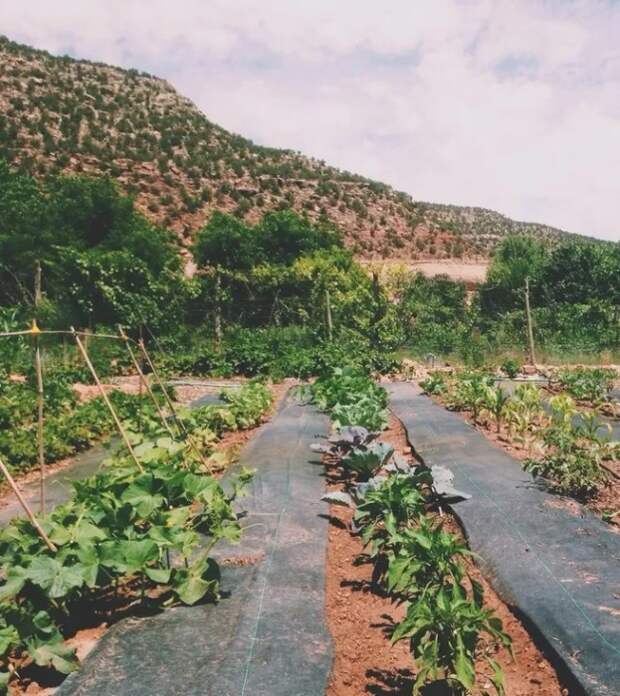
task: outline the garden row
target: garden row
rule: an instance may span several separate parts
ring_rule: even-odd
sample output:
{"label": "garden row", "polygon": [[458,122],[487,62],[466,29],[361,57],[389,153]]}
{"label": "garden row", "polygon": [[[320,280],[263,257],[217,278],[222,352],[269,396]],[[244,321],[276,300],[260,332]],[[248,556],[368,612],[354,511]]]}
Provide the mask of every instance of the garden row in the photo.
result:
{"label": "garden row", "polygon": [[[483,372],[465,370],[452,373],[434,372],[420,384],[427,394],[437,396],[448,409],[470,412],[475,425],[494,431],[501,440],[521,449],[525,455],[523,463],[525,469],[535,475],[544,477],[558,493],[572,496],[582,501],[592,500],[603,492],[613,479],[615,463],[620,459],[620,443],[611,439],[611,426],[596,412],[602,405],[609,404],[606,385],[611,375],[602,371],[560,371],[554,384],[560,387],[550,392],[530,384],[518,384],[512,394],[496,383],[494,377]],[[618,515],[618,510],[606,510],[608,520]],[[579,408],[576,398],[584,405]]]}
{"label": "garden row", "polygon": [[[80,404],[73,388],[74,382],[85,381],[87,369],[72,368],[68,369],[54,366],[45,370],[44,416],[43,439],[46,462],[51,463],[87,448],[114,430],[114,421],[102,398],[95,398]],[[13,472],[25,472],[37,465],[37,404],[36,381],[34,370],[29,370],[21,378],[0,373],[0,457]],[[140,412],[147,407],[147,399],[113,390],[109,396],[121,420],[128,419],[137,420]]]}
{"label": "garden row", "polygon": [[489,664],[491,674],[487,675],[500,695],[504,690],[504,672],[493,656],[500,645],[510,647],[511,641],[499,619],[485,604],[483,588],[467,571],[465,560],[471,553],[460,536],[446,530],[439,514],[449,483],[446,471],[433,471],[422,465],[413,466],[396,454],[392,446],[377,439],[387,423],[387,392],[362,372],[345,367],[319,379],[309,389],[310,398],[321,409],[330,412],[335,431],[326,444],[312,447],[341,466],[345,481],[343,490],[328,493],[324,499],[334,504],[348,505],[354,509],[354,527],[361,537],[374,567],[373,580],[394,602],[406,604],[406,614],[391,633],[391,641],[408,640],[416,671],[414,693],[418,694],[425,684],[440,682],[458,692],[468,692],[475,687],[481,657]]}
{"label": "garden row", "polygon": [[179,602],[190,605],[205,599],[218,597],[219,569],[210,552],[220,540],[237,541],[242,531],[231,504],[252,474],[244,469],[225,489],[210,472],[208,458],[222,432],[256,426],[272,402],[269,390],[260,384],[251,384],[224,396],[226,404],[178,412],[178,438],[170,435],[171,424],[165,425],[144,412],[140,428],[135,420],[125,421],[137,460],[118,450],[95,476],[75,482],[71,499],[40,519],[43,535],[27,520],[15,520],[0,532],[0,654],[2,687],[6,689],[11,678],[33,663],[66,674],[78,667],[74,651],[64,641],[88,617],[108,617],[118,604],[121,595],[123,607],[147,601],[162,607]]}

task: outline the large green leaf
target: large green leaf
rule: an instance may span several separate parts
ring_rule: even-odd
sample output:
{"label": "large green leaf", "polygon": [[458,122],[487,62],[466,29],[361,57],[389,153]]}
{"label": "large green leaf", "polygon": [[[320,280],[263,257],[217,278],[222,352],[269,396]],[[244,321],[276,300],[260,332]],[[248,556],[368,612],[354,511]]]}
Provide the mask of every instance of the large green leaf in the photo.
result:
{"label": "large green leaf", "polygon": [[209,558],[207,560],[192,565],[188,568],[177,569],[175,573],[173,585],[176,592],[182,602],[189,605],[193,605],[208,594],[216,596],[219,585],[220,574],[218,565],[213,559]]}
{"label": "large green leaf", "polygon": [[4,656],[8,652],[12,650],[13,648],[19,641],[20,636],[15,626],[8,625],[0,627],[0,656]]}
{"label": "large green leaf", "polygon": [[20,592],[24,585],[27,578],[25,569],[16,565],[8,571],[5,583],[0,588],[0,602],[5,601],[14,597]]}
{"label": "large green leaf", "polygon": [[82,586],[84,582],[83,574],[79,565],[63,565],[55,558],[43,556],[34,559],[29,566],[26,571],[28,579],[34,584],[39,586],[48,592],[49,596],[54,599],[66,596],[71,590]]}
{"label": "large green leaf", "polygon": [[122,501],[130,504],[135,507],[139,515],[143,518],[149,517],[152,513],[163,505],[165,500],[162,495],[153,493],[148,489],[153,487],[151,486],[148,487],[136,484],[132,484],[123,493],[121,497]]}
{"label": "large green leaf", "polygon": [[457,643],[455,660],[454,665],[457,679],[468,691],[472,689],[475,683],[475,671],[473,659],[467,652],[463,643],[461,636],[457,634]]}
{"label": "large green leaf", "polygon": [[91,589],[97,586],[97,581],[101,565],[101,559],[97,547],[93,546],[88,546],[86,547],[81,547],[77,553],[85,583]]}
{"label": "large green leaf", "polygon": [[78,668],[78,661],[74,649],[62,643],[42,643],[38,641],[34,641],[29,644],[28,651],[35,663],[40,666],[45,667],[52,666],[58,671],[64,674],[68,674],[74,671]]}
{"label": "large green leaf", "polygon": [[149,579],[158,584],[165,584],[169,583],[171,575],[171,569],[167,568],[147,568],[145,569],[145,573]]}
{"label": "large green leaf", "polygon": [[127,571],[131,573],[136,572],[143,571],[147,565],[159,559],[159,549],[156,543],[148,538],[141,540],[132,540],[122,542],[121,546],[125,562],[127,567]]}

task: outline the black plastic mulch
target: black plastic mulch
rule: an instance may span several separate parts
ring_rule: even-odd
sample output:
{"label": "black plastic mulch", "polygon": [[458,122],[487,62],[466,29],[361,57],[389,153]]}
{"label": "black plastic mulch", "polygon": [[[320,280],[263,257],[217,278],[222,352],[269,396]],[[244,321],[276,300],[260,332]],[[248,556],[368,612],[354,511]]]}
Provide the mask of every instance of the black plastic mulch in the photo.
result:
{"label": "black plastic mulch", "polygon": [[327,507],[319,501],[324,489],[323,469],[308,447],[315,438],[328,432],[329,420],[309,406],[301,406],[289,395],[279,412],[256,434],[242,452],[239,464],[257,469],[248,496],[241,501],[241,507],[249,512],[243,523],[247,529],[240,546],[219,550],[224,596],[218,605],[206,604],[172,608],[151,617],[125,619],[111,628],[85,660],[79,672],[69,676],[57,692],[58,696],[122,696],[171,695],[202,696],[316,696],[324,693],[332,663],[332,647],[324,616],[325,564],[327,541]]}
{"label": "black plastic mulch", "polygon": [[575,682],[573,693],[585,693],[598,696],[617,696],[620,692],[620,535],[582,506],[549,493],[521,469],[520,463],[492,444],[459,416],[435,404],[410,383],[389,384],[390,406],[407,431],[410,444],[427,465],[444,465],[455,474],[455,487],[471,494],[472,499],[455,504],[454,510],[461,520],[473,551],[480,555],[483,571],[504,600],[518,611],[533,632],[541,638]]}
{"label": "black plastic mulch", "polygon": [[[68,500],[73,492],[73,481],[89,477],[96,473],[105,459],[109,456],[109,452],[101,445],[97,445],[75,456],[68,467],[45,477],[45,509],[49,511]],[[17,500],[8,491],[6,499],[10,502],[0,509],[0,525],[8,524],[14,517],[24,517],[25,513]],[[40,499],[40,491],[38,479],[20,487],[21,493],[34,512],[38,514]],[[118,442],[114,438],[110,445],[114,445]]]}

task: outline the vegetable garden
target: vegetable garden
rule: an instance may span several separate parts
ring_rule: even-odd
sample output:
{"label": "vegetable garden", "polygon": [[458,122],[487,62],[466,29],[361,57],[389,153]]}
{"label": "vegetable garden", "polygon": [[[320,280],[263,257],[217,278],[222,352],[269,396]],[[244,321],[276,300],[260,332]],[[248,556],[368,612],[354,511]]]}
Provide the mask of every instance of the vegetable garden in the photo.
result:
{"label": "vegetable garden", "polygon": [[[272,696],[295,693],[301,673],[330,696],[381,694],[581,694],[587,679],[564,647],[585,631],[583,653],[606,652],[617,638],[618,597],[602,595],[596,616],[584,583],[606,592],[616,570],[620,473],[618,373],[611,363],[618,350],[618,248],[570,240],[550,249],[529,238],[509,238],[497,249],[486,284],[472,291],[445,278],[361,268],[327,218],[314,222],[289,210],[270,211],[252,225],[233,215],[215,214],[192,242],[195,274],[184,274],[174,235],[150,224],[109,181],[62,176],[41,184],[0,164],[0,457],[9,496],[17,495],[24,514],[0,530],[0,652],[2,689],[35,694],[79,669],[74,640],[85,626],[107,627],[100,644],[132,616],[167,616],[191,606],[228,649],[225,656],[201,646],[213,661],[231,660],[216,679]],[[539,548],[551,534],[549,522],[580,544],[570,588],[558,583],[552,618],[525,592],[526,612],[511,594],[520,579],[541,587],[572,552],[559,532],[551,549]],[[72,468],[73,456],[104,441],[110,452],[96,473],[74,480],[70,495],[54,507],[45,503],[46,479],[52,468]],[[544,521],[535,540],[498,534],[508,523],[500,498],[522,503],[527,489]],[[187,408],[176,402],[170,377],[233,384],[217,404]],[[255,476],[222,453],[227,437],[245,430],[241,461],[262,466]],[[178,654],[162,655],[162,695],[178,692]],[[537,370],[536,356],[561,355],[559,368]],[[329,676],[328,628],[347,646],[334,645],[333,671]],[[184,655],[184,671],[199,673],[204,656]],[[576,606],[587,620],[574,627],[561,624]],[[601,696],[616,674],[606,664],[600,669]],[[272,411],[273,396],[295,385],[281,410]],[[329,417],[332,428],[325,440],[306,447]],[[293,675],[280,653],[290,648],[298,661]],[[60,687],[63,694],[81,693],[73,675]],[[128,394],[113,385],[130,376],[136,388]],[[570,353],[596,365],[566,367]],[[37,477],[41,489],[35,498],[21,493]],[[96,648],[87,674],[103,673]],[[316,495],[317,471],[326,477],[325,496]],[[74,385],[87,385],[94,398],[80,400]],[[218,637],[218,610],[232,630]],[[577,259],[580,278],[569,281],[566,271]],[[122,320],[135,327],[130,336],[115,327]],[[551,623],[564,642],[544,634]],[[253,432],[270,415],[271,430]],[[36,219],[27,224],[21,210],[32,210]],[[582,560],[595,558],[597,574]],[[492,463],[481,475],[479,458]]]}
{"label": "vegetable garden", "polygon": [[[13,472],[25,471],[39,463],[38,454],[43,456],[42,465],[81,450],[117,428],[123,442],[112,451],[100,472],[89,478],[75,481],[71,499],[44,515],[43,510],[44,470],[41,471],[41,513],[37,517],[20,495],[8,468],[3,469],[26,511],[26,519],[17,519],[0,531],[0,566],[4,582],[0,590],[1,682],[4,689],[32,664],[66,674],[78,668],[74,649],[65,644],[65,637],[94,615],[109,618],[120,609],[147,601],[162,607],[179,602],[190,605],[206,598],[217,599],[219,571],[211,551],[220,540],[237,541],[242,531],[232,504],[252,475],[244,469],[224,488],[212,472],[218,468],[217,458],[210,458],[223,432],[256,427],[271,404],[271,392],[261,384],[248,384],[233,392],[224,392],[222,406],[205,406],[191,410],[174,408],[164,383],[153,389],[136,361],[140,379],[153,400],[116,392],[108,396],[102,387],[100,397],[79,406],[69,384],[76,373],[52,371],[46,378],[45,419],[40,430],[42,451],[36,447],[36,427],[31,412],[36,395],[29,378],[7,383],[1,395],[4,418],[2,457]],[[99,378],[78,338],[94,380],[100,385]],[[147,362],[155,369],[145,348],[140,344]],[[39,336],[36,326],[29,333]],[[122,331],[119,339],[129,341]]]}

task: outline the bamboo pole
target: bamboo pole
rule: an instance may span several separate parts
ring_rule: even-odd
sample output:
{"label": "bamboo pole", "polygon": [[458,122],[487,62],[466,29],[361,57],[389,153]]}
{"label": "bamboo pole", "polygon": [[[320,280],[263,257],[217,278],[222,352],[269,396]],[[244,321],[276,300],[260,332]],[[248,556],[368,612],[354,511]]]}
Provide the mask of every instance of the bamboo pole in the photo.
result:
{"label": "bamboo pole", "polygon": [[188,442],[201,461],[207,468],[210,474],[212,472],[212,466],[197,446],[192,436],[187,430],[179,418],[176,410],[171,398],[148,353],[142,339],[138,342],[139,347],[149,366],[160,388],[161,388],[172,415],[180,435],[181,431],[185,436]]}
{"label": "bamboo pole", "polygon": [[333,338],[333,324],[332,317],[330,296],[329,289],[325,290],[326,311],[326,315],[328,338],[331,342]]}
{"label": "bamboo pole", "polygon": [[216,272],[215,283],[215,305],[214,326],[215,340],[217,348],[220,348],[222,341],[222,319],[221,296],[221,276],[219,267]]}
{"label": "bamboo pole", "polygon": [[100,380],[84,346],[77,333],[71,326],[71,331],[75,338],[79,350],[94,379],[100,393],[104,401],[110,412],[118,430],[130,454],[140,471],[144,470],[137,457],[129,440],[128,436],[117,415],[115,410]]}
{"label": "bamboo pole", "polygon": [[172,400],[166,388],[164,383],[155,367],[145,346],[143,339],[139,339],[138,345],[158,384],[161,389],[168,406],[174,418],[175,422],[179,428],[186,432],[185,428],[178,417],[178,415]]}
{"label": "bamboo pole", "polygon": [[162,423],[166,429],[173,438],[175,437],[162,410],[158,400],[152,390],[148,381],[141,368],[133,350],[130,344],[129,338],[125,333],[122,327],[119,324],[119,335],[125,342],[129,354],[133,364],[139,376],[140,386],[145,385],[144,386],[155,406]]}
{"label": "bamboo pole", "polygon": [[35,368],[36,376],[37,398],[37,444],[39,468],[40,513],[44,515],[45,509],[45,463],[44,440],[44,391],[40,343],[39,337],[40,331],[35,320],[32,327],[32,332],[34,339]]}
{"label": "bamboo pole", "polygon": [[19,490],[12,476],[2,460],[0,458],[0,469],[4,475],[33,526],[51,551],[56,552],[57,548],[51,541],[39,523],[31,509]]}

